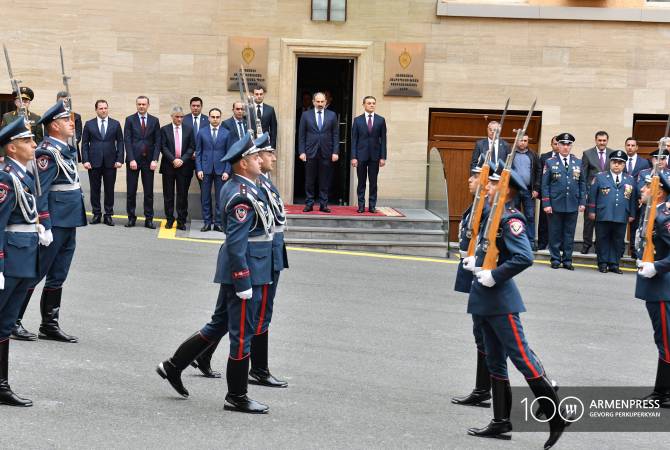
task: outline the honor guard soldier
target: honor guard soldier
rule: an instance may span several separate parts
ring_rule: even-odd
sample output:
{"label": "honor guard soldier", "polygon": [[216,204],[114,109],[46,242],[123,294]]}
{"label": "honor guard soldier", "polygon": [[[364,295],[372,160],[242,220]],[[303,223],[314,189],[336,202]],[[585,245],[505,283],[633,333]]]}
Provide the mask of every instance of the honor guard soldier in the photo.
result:
{"label": "honor guard soldier", "polygon": [[253,333],[253,305],[259,302],[262,296],[263,286],[272,282],[272,214],[262,191],[255,183],[261,173],[261,160],[250,136],[246,135],[231,146],[222,160],[231,162],[234,175],[224,186],[220,194],[223,201],[223,225],[226,239],[219,252],[214,282],[221,285],[215,310],[210,322],[182,343],[171,358],[159,364],[156,370],[161,377],[167,380],[178,393],[184,397],[189,395],[181,380],[181,373],[193,360],[228,333],[230,341],[230,350],[226,373],[228,388],[224,409],[250,413],[268,413],[268,407],[247,397],[249,366],[249,355]]}
{"label": "honor guard soldier", "polygon": [[[452,403],[463,405],[489,407],[491,385],[490,376],[486,363],[486,357],[483,334],[481,329],[473,323],[473,331],[477,352],[477,357],[475,387],[471,393],[464,396],[451,398]],[[473,276],[472,271],[466,270],[463,266],[470,243],[470,236],[468,230],[468,225],[472,208],[471,204],[463,214],[459,229],[459,251],[461,259],[458,265],[454,290],[458,292],[469,293],[472,286]],[[477,165],[472,168],[471,175],[468,180],[468,189],[473,196],[476,192],[480,183],[480,175],[484,158],[482,154]],[[488,206],[485,202],[482,214],[481,223],[485,223],[488,212]],[[482,185],[481,196],[485,195],[485,187]]]}
{"label": "honor guard soldier", "polygon": [[[645,399],[658,400],[662,408],[670,408],[670,268],[670,202],[668,202],[670,191],[670,176],[666,173],[659,173],[660,188],[657,198],[652,199],[652,207],[656,209],[656,216],[653,225],[653,243],[655,252],[652,252],[654,262],[644,262],[638,261],[639,268],[636,282],[635,297],[645,301],[647,310],[653,326],[655,340],[659,353],[659,357],[654,391]],[[651,193],[650,189],[651,177],[648,175],[642,188],[642,201],[646,203]],[[641,228],[638,233],[644,234],[645,230]],[[637,248],[638,252],[642,253],[644,249]]]}
{"label": "honor guard soldier", "polygon": [[38,197],[38,210],[40,222],[46,229],[46,238],[40,243],[49,245],[40,249],[38,275],[33,281],[27,293],[19,315],[13,337],[24,340],[35,340],[35,335],[24,329],[20,323],[36,285],[46,276],[46,280],[40,300],[40,308],[42,319],[39,331],[39,338],[74,343],[78,342],[78,338],[63,332],[59,325],[59,317],[63,285],[67,277],[76,247],[76,228],[87,225],[82,191],[77,170],[77,149],[67,144],[68,139],[74,135],[74,125],[70,118],[70,110],[60,101],[44,113],[39,123],[44,124],[48,135],[37,148],[36,160],[42,187],[42,195]]}
{"label": "honor guard soldier", "polygon": [[0,131],[0,144],[6,155],[5,164],[0,173],[0,404],[25,407],[32,406],[32,401],[18,396],[12,391],[8,382],[8,367],[9,337],[30,284],[37,275],[38,253],[38,226],[43,233],[44,228],[38,225],[37,201],[35,197],[35,182],[33,174],[28,173],[27,166],[34,158],[36,145],[30,128],[30,124],[23,120],[15,120]]}
{"label": "honor guard soldier", "polygon": [[[650,155],[652,164],[658,164],[658,170],[662,173],[669,175],[670,171],[668,168],[668,158],[670,154],[667,149],[663,148],[664,149],[657,148]],[[647,178],[652,172],[653,168],[648,168],[640,171],[636,180],[637,186],[637,190],[638,200],[641,196],[641,189],[646,184]],[[670,138],[663,138],[663,140],[670,140]]]}
{"label": "honor guard soldier", "polygon": [[44,135],[42,125],[39,124],[40,116],[34,113],[29,110],[31,102],[34,98],[34,93],[32,89],[23,85],[20,89],[20,99],[17,92],[13,92],[12,94],[15,98],[15,102],[16,110],[5,113],[2,117],[2,121],[0,124],[0,128],[2,128],[22,117],[19,111],[21,104],[18,102],[22,102],[27,112],[32,131],[34,135],[34,139],[38,144],[42,141]]}
{"label": "honor guard soldier", "polygon": [[584,175],[581,169],[581,160],[570,154],[575,138],[569,133],[562,133],[557,136],[559,154],[555,157],[548,159],[544,165],[542,179],[542,203],[543,209],[548,216],[549,228],[549,246],[552,269],[558,269],[561,265],[568,270],[574,270],[572,259],[575,230],[579,213],[585,210],[585,191]]}
{"label": "honor guard soldier", "polygon": [[611,272],[622,274],[620,267],[620,261],[624,251],[627,224],[634,221],[636,206],[635,181],[632,176],[624,173],[625,164],[628,159],[627,153],[619,149],[611,153],[609,157],[609,171],[597,173],[592,181],[588,197],[589,201],[588,208],[589,219],[595,221],[596,251],[599,271],[603,273]]}
{"label": "honor guard soldier", "polygon": [[[476,252],[476,265],[473,269],[476,275],[469,295],[468,313],[472,314],[475,325],[483,329],[487,365],[491,376],[493,411],[494,419],[485,428],[470,428],[467,433],[473,436],[503,439],[510,439],[509,433],[512,429],[510,418],[512,400],[507,368],[508,357],[523,375],[538,401],[542,413],[549,417],[550,435],[544,446],[545,450],[552,447],[559,439],[568,423],[555,409],[560,402],[555,390],[548,378],[539,359],[530,349],[525,337],[519,314],[526,311],[522,298],[513,278],[533,264],[533,256],[526,230],[525,216],[513,207],[517,193],[527,189],[522,177],[511,169],[504,209],[497,232],[496,245],[499,251],[497,266],[494,270],[480,270],[487,253],[481,241]],[[494,171],[490,176],[487,188],[490,203],[499,188],[498,182],[500,175]]]}

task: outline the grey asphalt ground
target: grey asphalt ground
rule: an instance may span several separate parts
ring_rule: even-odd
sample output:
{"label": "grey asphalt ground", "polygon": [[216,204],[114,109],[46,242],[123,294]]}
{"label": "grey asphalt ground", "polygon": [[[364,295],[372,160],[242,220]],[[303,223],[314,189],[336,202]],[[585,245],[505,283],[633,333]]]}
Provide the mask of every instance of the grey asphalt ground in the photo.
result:
{"label": "grey asphalt ground", "polygon": [[[223,410],[226,381],[201,378],[195,369],[186,369],[183,379],[192,396],[184,401],[154,371],[156,364],[170,356],[178,344],[208,321],[218,292],[212,281],[218,244],[157,239],[157,232],[142,228],[124,229],[117,219],[117,227],[91,226],[79,230],[77,254],[64,293],[61,323],[65,331],[80,336],[80,344],[11,342],[10,382],[15,391],[34,400],[34,408],[0,407],[0,448],[286,448],[494,448],[499,449],[542,448],[546,433],[514,433],[511,443],[466,436],[467,427],[487,424],[491,410],[451,405],[449,397],[469,392],[474,382],[475,351],[465,295],[452,292],[456,265],[289,250],[290,269],[282,275],[270,337],[270,367],[275,374],[290,381],[289,389],[279,391],[250,385],[250,396],[271,406],[270,414],[256,417]],[[564,385],[651,385],[655,372],[657,356],[644,304],[633,299],[634,275],[600,274],[593,270],[564,271],[538,265],[520,275],[518,282],[529,310],[522,318],[530,345],[542,359],[550,375]],[[556,448],[570,449],[619,448],[667,448],[668,433],[566,433]],[[39,322],[38,299],[33,299],[24,321],[27,328],[36,332]],[[228,351],[224,343],[214,356],[213,367],[224,370]],[[521,375],[511,369],[512,385],[523,385]]]}

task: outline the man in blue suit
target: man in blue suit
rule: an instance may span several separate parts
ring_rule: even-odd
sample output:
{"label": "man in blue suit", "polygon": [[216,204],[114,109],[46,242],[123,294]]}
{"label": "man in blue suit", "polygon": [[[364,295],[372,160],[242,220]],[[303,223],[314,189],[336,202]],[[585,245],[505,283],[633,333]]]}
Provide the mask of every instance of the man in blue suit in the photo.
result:
{"label": "man in blue suit", "polygon": [[331,212],[327,205],[333,167],[333,163],[337,162],[339,158],[339,126],[337,116],[334,112],[326,109],[326,96],[321,92],[316,92],[313,97],[314,109],[304,112],[301,117],[299,127],[299,138],[298,153],[301,160],[306,163],[305,181],[306,205],[303,211],[308,212],[313,210],[317,173],[319,181],[319,197],[320,211],[327,213]]}
{"label": "man in blue suit", "polygon": [[[626,163],[625,172],[630,175],[637,181],[640,171],[650,168],[651,166],[648,160],[638,155],[638,141],[633,137],[628,137],[625,142],[625,149],[629,160]],[[638,227],[640,211],[639,205],[636,209],[635,219],[630,224],[629,234],[630,238],[629,251],[630,255],[634,256],[634,239],[635,233]],[[640,197],[638,191],[636,196]]]}
{"label": "man in blue suit", "polygon": [[154,172],[157,167],[160,153],[160,126],[158,118],[147,113],[150,104],[147,96],[139,96],[136,100],[137,113],[127,117],[125,121],[124,130],[127,170],[127,204],[128,222],[125,227],[134,227],[136,223],[136,196],[139,178],[141,174],[144,197],[145,228],[156,229],[153,220],[154,213],[153,204],[153,194]]}
{"label": "man in blue suit", "polygon": [[[202,233],[212,229],[212,223],[215,231],[222,232],[221,223],[221,213],[220,194],[223,182],[227,180],[231,172],[230,163],[220,161],[225,156],[230,140],[228,130],[221,126],[221,110],[213,107],[209,112],[209,126],[201,128],[196,139],[196,171],[198,179],[202,181],[201,190],[201,200],[204,225],[201,229]],[[211,193],[212,185],[214,183],[216,207],[213,215]]]}
{"label": "man in blue suit", "polygon": [[500,125],[500,123],[496,121],[492,121],[488,123],[487,130],[487,138],[481,139],[477,141],[471,157],[471,170],[477,165],[481,155],[486,155],[489,148],[493,147],[493,154],[491,160],[496,161],[500,160],[504,162],[506,159],[507,155],[510,151],[509,145],[503,139],[499,138],[498,145],[494,145],[493,139],[494,139],[496,131]]}
{"label": "man in blue suit", "polygon": [[86,122],[82,134],[82,160],[84,168],[88,170],[91,195],[90,201],[93,213],[91,224],[100,224],[102,214],[100,202],[100,192],[102,183],[104,182],[104,223],[109,226],[115,226],[112,219],[114,200],[114,189],[117,171],[123,164],[124,152],[124,142],[120,122],[108,117],[108,104],[106,100],[99,100],[94,103],[97,117]]}
{"label": "man in blue suit", "polygon": [[[199,97],[191,97],[189,105],[192,112],[184,116],[182,124],[184,131],[190,130],[193,136],[197,136],[200,128],[209,126],[208,117],[202,114],[203,100]],[[195,150],[192,154],[190,159],[184,161],[183,171],[188,174],[187,183],[186,185],[189,186],[195,169]],[[198,183],[202,183],[199,179]]]}
{"label": "man in blue suit", "polygon": [[234,102],[232,109],[233,115],[224,121],[223,121],[222,125],[229,133],[233,135],[231,138],[233,143],[238,140],[242,139],[249,129],[245,117],[245,105],[241,102]]}
{"label": "man in blue suit", "polygon": [[382,116],[375,114],[376,104],[376,98],[372,96],[367,96],[363,99],[364,113],[354,119],[352,130],[351,163],[352,167],[356,168],[358,181],[357,187],[358,203],[358,213],[363,213],[365,206],[365,192],[366,178],[369,178],[369,212],[374,213],[377,199],[377,178],[380,167],[384,167],[387,156],[386,144],[387,140],[387,133],[385,120]]}

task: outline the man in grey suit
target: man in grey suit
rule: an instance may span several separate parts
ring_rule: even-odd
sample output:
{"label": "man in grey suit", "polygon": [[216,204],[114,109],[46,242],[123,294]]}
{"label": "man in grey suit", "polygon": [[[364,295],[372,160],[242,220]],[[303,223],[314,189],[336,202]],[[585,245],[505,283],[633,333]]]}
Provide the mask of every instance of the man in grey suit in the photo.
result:
{"label": "man in grey suit", "polygon": [[259,86],[253,89],[254,100],[255,104],[254,105],[256,118],[260,118],[263,133],[268,133],[270,138],[270,144],[273,148],[277,149],[277,120],[274,108],[270,105],[264,103],[264,96],[266,93],[264,86]]}
{"label": "man in grey suit", "polygon": [[493,141],[496,131],[500,125],[498,121],[492,121],[488,123],[487,132],[488,137],[477,141],[471,158],[471,169],[475,168],[479,162],[480,155],[485,155],[489,148],[493,147],[493,153],[491,160],[494,161],[500,160],[505,161],[510,149],[506,141],[500,138],[498,145],[494,146],[493,145]]}
{"label": "man in grey suit", "polygon": [[[597,173],[608,170],[609,166],[608,157],[613,150],[607,147],[609,136],[607,132],[602,130],[595,133],[595,146],[583,152],[582,161],[582,172],[586,181],[587,191]],[[595,221],[589,219],[587,214],[584,214],[583,241],[582,254],[587,254],[593,245],[593,236]],[[588,194],[587,195],[587,204],[589,203]]]}

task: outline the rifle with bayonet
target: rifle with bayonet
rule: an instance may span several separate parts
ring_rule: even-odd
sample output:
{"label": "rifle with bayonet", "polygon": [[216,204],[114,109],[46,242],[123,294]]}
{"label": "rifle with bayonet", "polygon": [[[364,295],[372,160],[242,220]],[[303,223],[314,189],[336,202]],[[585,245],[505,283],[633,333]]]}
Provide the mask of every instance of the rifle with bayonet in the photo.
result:
{"label": "rifle with bayonet", "polygon": [[[27,127],[32,128],[30,122],[27,109],[24,105],[21,95],[20,84],[22,82],[14,77],[10,60],[6,46],[3,43],[3,48],[10,81],[12,87],[12,91],[16,93],[17,99],[17,114],[22,117]],[[29,167],[34,177],[36,194],[41,197],[42,191],[39,176],[39,172],[34,158],[29,161]]]}
{"label": "rifle with bayonet", "polygon": [[502,131],[510,100],[510,98],[508,98],[498,127],[495,132],[492,145],[488,149],[486,153],[484,162],[481,168],[479,179],[479,184],[477,188],[468,221],[466,231],[466,236],[470,239],[467,252],[467,256],[474,256],[475,252],[484,205],[486,200],[485,195],[485,187],[488,181],[489,171],[489,161],[494,153],[494,149],[500,138]]}
{"label": "rifle with bayonet", "polygon": [[506,204],[508,200],[507,195],[507,189],[509,185],[510,175],[515,154],[517,150],[519,142],[525,135],[536,104],[536,99],[531,106],[524,124],[522,128],[517,130],[515,141],[511,151],[507,157],[504,168],[501,174],[498,182],[498,186],[487,221],[484,232],[482,244],[485,255],[482,267],[483,270],[492,270],[496,268],[499,254],[499,250],[496,241],[499,227]]}
{"label": "rifle with bayonet", "polygon": [[[258,138],[263,133],[260,118],[255,113],[254,106],[254,102],[249,90],[244,67],[241,65],[238,74],[238,84],[242,103],[245,104],[248,131],[252,137]],[[255,132],[254,130],[253,121],[252,117],[255,117]]]}
{"label": "rifle with bayonet", "polygon": [[[66,75],[63,52],[62,47],[59,46],[62,79],[65,91],[67,95],[66,102],[67,100],[67,106],[70,111],[70,119],[74,126],[75,122],[75,115],[74,110],[72,104],[72,99],[69,84],[70,77]],[[68,143],[70,145],[74,148],[77,148],[77,143],[76,128],[73,135],[70,139]],[[78,150],[75,154],[75,158],[78,163]]]}
{"label": "rifle with bayonet", "polygon": [[[666,143],[670,138],[663,136],[659,142],[659,156],[654,164],[650,174],[651,178],[651,182],[649,186],[649,193],[644,210],[643,220],[638,229],[636,239],[636,249],[639,256],[642,252],[641,258],[642,262],[654,262],[655,247],[653,241],[653,233],[657,210],[657,200],[661,188],[659,175],[660,169],[659,162],[662,153],[666,148]],[[668,131],[666,126],[666,136]],[[670,117],[668,123],[670,125]]]}

